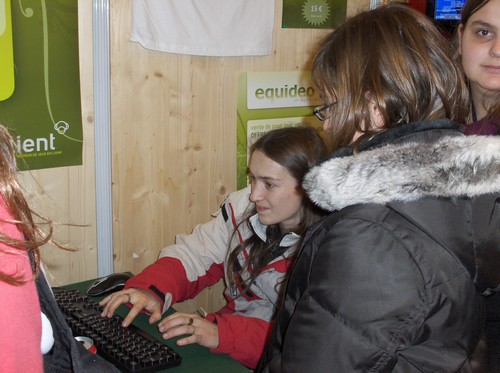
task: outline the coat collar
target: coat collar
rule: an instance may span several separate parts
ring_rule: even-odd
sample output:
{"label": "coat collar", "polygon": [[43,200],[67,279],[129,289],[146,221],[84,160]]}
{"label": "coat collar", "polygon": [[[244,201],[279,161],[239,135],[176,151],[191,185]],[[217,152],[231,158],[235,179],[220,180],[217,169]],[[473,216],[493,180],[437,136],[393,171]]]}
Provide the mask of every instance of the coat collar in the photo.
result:
{"label": "coat collar", "polygon": [[[258,218],[258,214],[254,214],[250,219],[250,223],[255,233],[262,240],[266,243],[267,237],[266,230],[268,226],[261,224]],[[289,232],[283,236],[280,242],[280,246],[285,247],[290,247],[296,244],[299,240],[300,236],[293,232]]]}
{"label": "coat collar", "polygon": [[458,130],[459,126],[448,121],[434,121],[407,124],[384,132],[360,144],[358,154],[354,155],[351,148],[343,148],[333,154],[331,158],[316,166],[306,175],[303,185],[312,201],[322,208],[331,211],[355,204],[366,203],[384,204],[394,201],[412,201],[427,197],[475,196],[500,191],[500,137],[473,136],[465,137]]}

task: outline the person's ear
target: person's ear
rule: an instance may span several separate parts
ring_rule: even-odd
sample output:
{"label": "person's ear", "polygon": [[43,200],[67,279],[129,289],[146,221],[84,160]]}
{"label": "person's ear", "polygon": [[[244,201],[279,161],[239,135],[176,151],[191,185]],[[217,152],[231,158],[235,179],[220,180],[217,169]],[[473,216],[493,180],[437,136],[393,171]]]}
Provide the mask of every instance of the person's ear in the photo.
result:
{"label": "person's ear", "polygon": [[376,128],[383,128],[385,124],[384,121],[383,116],[378,105],[374,102],[370,101],[369,105],[370,115],[372,125]]}
{"label": "person's ear", "polygon": [[383,128],[385,124],[383,115],[382,114],[380,108],[376,102],[373,98],[371,92],[366,92],[365,97],[368,101],[368,107],[370,116],[370,120],[373,128]]}

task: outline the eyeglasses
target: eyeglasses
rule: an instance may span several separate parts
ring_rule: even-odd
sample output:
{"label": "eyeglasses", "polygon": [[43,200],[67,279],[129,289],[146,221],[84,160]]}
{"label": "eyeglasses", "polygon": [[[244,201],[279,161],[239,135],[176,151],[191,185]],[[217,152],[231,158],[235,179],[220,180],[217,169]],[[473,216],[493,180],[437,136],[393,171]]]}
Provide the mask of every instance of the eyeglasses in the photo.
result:
{"label": "eyeglasses", "polygon": [[331,110],[334,104],[335,106],[336,102],[334,102],[329,104],[325,104],[321,106],[319,106],[313,109],[313,113],[320,121],[324,121],[329,118],[330,118],[332,114]]}

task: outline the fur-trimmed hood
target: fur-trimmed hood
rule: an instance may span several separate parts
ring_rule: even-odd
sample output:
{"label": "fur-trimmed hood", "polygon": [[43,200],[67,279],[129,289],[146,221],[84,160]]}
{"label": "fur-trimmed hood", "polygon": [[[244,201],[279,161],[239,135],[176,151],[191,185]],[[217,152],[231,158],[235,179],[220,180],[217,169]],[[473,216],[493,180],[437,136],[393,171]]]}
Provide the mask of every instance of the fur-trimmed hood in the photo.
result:
{"label": "fur-trimmed hood", "polygon": [[418,134],[414,140],[411,136],[406,136],[404,141],[397,141],[352,155],[344,156],[335,156],[313,168],[306,176],[303,183],[304,188],[313,202],[325,209],[331,211],[355,204],[370,203],[383,204],[393,201],[407,202],[427,197],[441,197],[464,196],[471,197],[500,191],[500,137],[484,136],[461,136],[452,131],[453,136],[443,136],[443,132],[433,141],[422,141]]}

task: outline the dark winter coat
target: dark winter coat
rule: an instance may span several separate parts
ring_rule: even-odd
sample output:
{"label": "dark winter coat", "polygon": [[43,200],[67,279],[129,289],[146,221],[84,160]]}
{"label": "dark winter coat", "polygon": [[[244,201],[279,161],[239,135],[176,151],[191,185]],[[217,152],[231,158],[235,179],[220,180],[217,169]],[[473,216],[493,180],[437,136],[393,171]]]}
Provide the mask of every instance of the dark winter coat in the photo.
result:
{"label": "dark winter coat", "polygon": [[367,372],[470,372],[470,356],[478,344],[483,323],[483,298],[491,293],[500,283],[500,137],[463,136],[459,126],[447,121],[409,123],[387,131],[359,144],[359,154],[354,155],[351,148],[340,149],[329,159],[311,170],[304,182],[304,187],[314,202],[333,213],[311,228],[289,279],[283,307],[278,314],[276,326],[259,370],[268,372],[329,372],[344,373]]}

